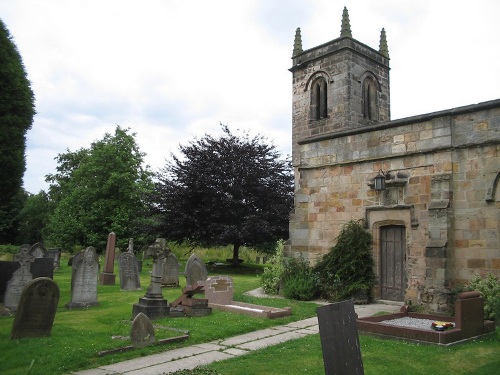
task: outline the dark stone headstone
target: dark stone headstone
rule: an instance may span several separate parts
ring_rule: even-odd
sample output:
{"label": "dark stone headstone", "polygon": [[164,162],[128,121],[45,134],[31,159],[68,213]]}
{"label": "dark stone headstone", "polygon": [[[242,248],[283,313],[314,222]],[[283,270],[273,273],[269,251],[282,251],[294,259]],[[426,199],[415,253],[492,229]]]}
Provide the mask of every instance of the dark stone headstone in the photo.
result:
{"label": "dark stone headstone", "polygon": [[31,263],[30,267],[30,271],[34,278],[43,277],[48,277],[53,279],[54,263],[52,258],[35,258],[33,262]]}
{"label": "dark stone headstone", "polygon": [[11,278],[15,271],[20,268],[20,263],[17,261],[0,261],[0,301],[3,301],[8,282]]}
{"label": "dark stone headstone", "polygon": [[59,289],[56,283],[50,278],[38,278],[31,281],[25,288],[22,293],[18,306],[11,333],[11,339],[18,339],[26,337],[39,337],[50,336],[51,331],[56,312],[59,299]]}
{"label": "dark stone headstone", "polygon": [[320,307],[318,307],[317,311],[321,344],[326,375],[330,375],[351,374],[356,375],[364,373],[357,328],[357,317],[354,308],[353,299]]}
{"label": "dark stone headstone", "polygon": [[162,278],[161,282],[162,286],[179,286],[179,265],[178,261],[176,257],[173,253],[170,253],[163,262],[162,271]]}
{"label": "dark stone headstone", "polygon": [[119,267],[120,285],[121,289],[126,290],[136,290],[141,289],[139,273],[139,269],[136,257],[132,253],[126,252],[120,255],[118,259]]}
{"label": "dark stone headstone", "polygon": [[97,296],[97,289],[99,265],[96,259],[95,249],[93,247],[89,247],[81,252],[79,256],[75,256],[72,263],[73,271],[71,297],[71,301],[65,306],[68,308],[83,308],[98,305]]}
{"label": "dark stone headstone", "polygon": [[194,285],[199,281],[204,283],[207,278],[208,272],[205,265],[200,258],[193,254],[192,254],[186,263],[185,272],[186,281],[186,285]]}
{"label": "dark stone headstone", "polygon": [[132,346],[138,348],[150,345],[155,342],[155,333],[154,328],[151,321],[144,313],[140,312],[135,317],[132,323],[130,337],[132,342]]}

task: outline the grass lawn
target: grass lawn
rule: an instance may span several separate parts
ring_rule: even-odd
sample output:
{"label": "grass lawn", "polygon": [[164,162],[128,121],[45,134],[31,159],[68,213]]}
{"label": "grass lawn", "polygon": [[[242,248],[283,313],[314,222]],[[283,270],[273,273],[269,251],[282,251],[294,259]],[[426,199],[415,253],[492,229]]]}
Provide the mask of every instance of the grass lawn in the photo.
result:
{"label": "grass lawn", "polygon": [[[119,285],[98,287],[99,306],[81,310],[66,310],[65,305],[70,299],[71,270],[67,263],[67,258],[62,258],[60,271],[55,272],[54,279],[62,291],[51,337],[45,338],[10,340],[13,317],[0,317],[0,375],[29,374],[51,375],[66,374],[71,371],[84,369],[160,352],[183,346],[220,339],[298,320],[316,315],[316,305],[311,303],[269,298],[262,299],[246,296],[244,292],[260,286],[261,265],[244,264],[242,268],[220,267],[210,270],[210,275],[229,275],[233,278],[235,287],[235,300],[277,307],[292,306],[292,317],[270,320],[214,310],[210,316],[193,318],[167,318],[156,320],[153,324],[190,332],[190,338],[183,342],[161,346],[153,346],[123,353],[100,357],[96,354],[103,350],[130,345],[127,341],[113,340],[112,336],[129,335],[132,306],[144,294],[149,282],[150,263],[145,263],[141,279],[142,291],[121,291]],[[500,328],[496,333],[486,338],[465,344],[447,348],[426,345],[410,344],[394,340],[384,340],[367,336],[360,335],[365,374],[500,374]],[[243,356],[208,366],[222,375],[237,374],[324,374],[324,370],[319,335],[313,335],[258,351]],[[164,298],[171,302],[181,294],[181,288],[163,289]],[[156,329],[156,337],[161,338],[179,335],[179,331]],[[119,271],[116,265],[115,274]],[[181,283],[186,281],[181,277]]]}

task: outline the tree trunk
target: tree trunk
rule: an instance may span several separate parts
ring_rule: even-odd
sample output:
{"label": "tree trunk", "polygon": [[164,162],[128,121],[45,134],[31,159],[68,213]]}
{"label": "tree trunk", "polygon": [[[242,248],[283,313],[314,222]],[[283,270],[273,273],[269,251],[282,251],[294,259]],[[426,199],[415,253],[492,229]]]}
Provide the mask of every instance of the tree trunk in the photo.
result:
{"label": "tree trunk", "polygon": [[235,266],[239,266],[240,262],[239,261],[239,252],[240,244],[238,243],[234,243],[233,246],[233,254],[232,265]]}

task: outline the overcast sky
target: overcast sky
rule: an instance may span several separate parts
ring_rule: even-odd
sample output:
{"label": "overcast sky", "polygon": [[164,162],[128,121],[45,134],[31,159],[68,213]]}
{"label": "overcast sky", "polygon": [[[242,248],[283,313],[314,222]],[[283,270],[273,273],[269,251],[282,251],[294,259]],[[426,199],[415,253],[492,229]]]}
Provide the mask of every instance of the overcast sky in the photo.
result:
{"label": "overcast sky", "polygon": [[266,136],[284,156],[291,153],[291,130],[292,76],[290,71],[295,29],[301,27],[303,48],[308,49],[339,37],[343,6],[348,7],[353,38],[378,50],[381,28],[386,30],[391,62],[391,115],[396,119],[500,98],[500,75],[498,69],[500,58],[500,0],[459,1],[453,0],[346,0],[342,2],[330,0],[45,0],[0,0],[0,16],[12,35],[21,55],[35,94],[37,114],[27,140],[27,169],[24,180],[25,188],[33,194],[46,189],[45,175],[55,172],[55,157],[69,149],[75,151],[114,131],[116,125],[131,129],[152,170],[158,170],[179,146],[207,133],[220,134],[220,122],[228,125],[234,133],[239,129]]}

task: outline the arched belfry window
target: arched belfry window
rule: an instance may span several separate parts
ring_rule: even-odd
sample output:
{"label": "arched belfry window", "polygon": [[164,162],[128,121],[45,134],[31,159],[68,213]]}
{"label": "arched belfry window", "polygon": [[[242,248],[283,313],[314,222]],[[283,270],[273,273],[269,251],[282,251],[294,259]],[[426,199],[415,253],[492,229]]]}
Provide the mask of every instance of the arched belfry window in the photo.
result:
{"label": "arched belfry window", "polygon": [[327,82],[323,77],[319,77],[312,83],[311,88],[311,120],[318,120],[323,119],[327,117]]}
{"label": "arched belfry window", "polygon": [[369,76],[363,80],[362,89],[362,94],[363,118],[367,120],[376,121],[379,119],[378,112],[378,86],[376,81],[373,77]]}

